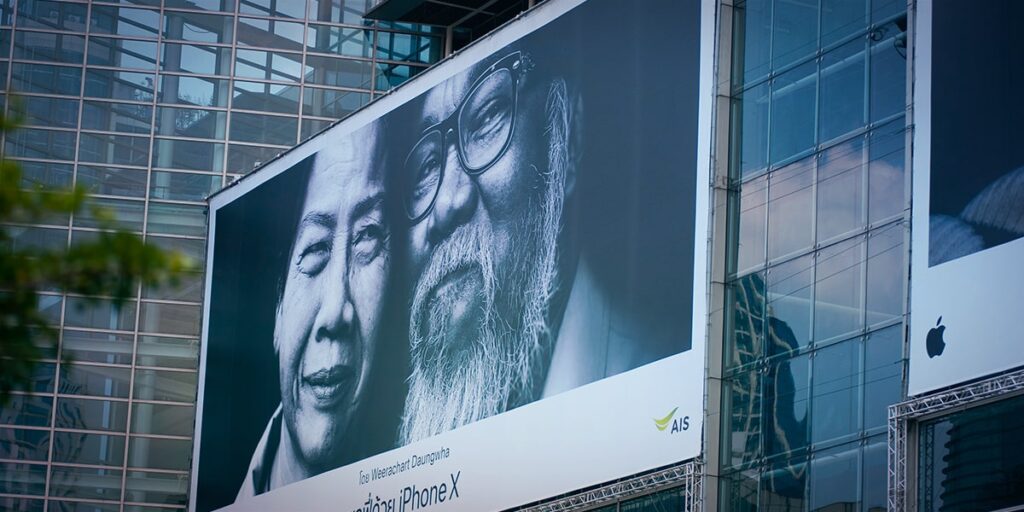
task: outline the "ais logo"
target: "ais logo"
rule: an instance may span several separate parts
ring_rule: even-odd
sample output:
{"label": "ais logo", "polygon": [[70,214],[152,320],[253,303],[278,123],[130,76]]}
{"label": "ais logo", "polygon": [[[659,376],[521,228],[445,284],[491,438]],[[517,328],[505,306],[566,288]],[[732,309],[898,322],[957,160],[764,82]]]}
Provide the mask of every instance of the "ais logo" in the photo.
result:
{"label": "ais logo", "polygon": [[681,416],[683,417],[673,419],[679,407],[675,407],[669,414],[662,418],[654,418],[653,420],[657,429],[660,431],[665,431],[671,426],[670,434],[674,434],[688,430],[690,425],[690,420],[689,416]]}

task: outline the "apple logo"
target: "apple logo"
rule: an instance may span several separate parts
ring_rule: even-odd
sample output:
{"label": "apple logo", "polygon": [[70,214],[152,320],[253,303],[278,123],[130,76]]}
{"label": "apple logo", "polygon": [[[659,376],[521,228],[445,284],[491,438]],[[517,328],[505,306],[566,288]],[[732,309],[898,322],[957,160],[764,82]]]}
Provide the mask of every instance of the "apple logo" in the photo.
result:
{"label": "apple logo", "polygon": [[926,347],[929,358],[933,358],[942,354],[945,348],[946,344],[943,337],[945,326],[941,325],[942,317],[940,316],[936,323],[936,327],[929,330],[926,340]]}

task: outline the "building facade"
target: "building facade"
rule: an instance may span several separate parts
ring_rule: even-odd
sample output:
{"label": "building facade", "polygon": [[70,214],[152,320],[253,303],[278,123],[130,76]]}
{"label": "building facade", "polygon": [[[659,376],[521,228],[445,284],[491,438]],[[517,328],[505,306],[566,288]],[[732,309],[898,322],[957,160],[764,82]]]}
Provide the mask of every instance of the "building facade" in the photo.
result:
{"label": "building facade", "polygon": [[[120,225],[163,247],[178,249],[200,263],[200,270],[172,290],[139,290],[121,309],[105,305],[84,307],[82,298],[45,293],[40,306],[60,330],[60,343],[39,366],[31,388],[16,395],[0,415],[0,510],[40,510],[180,510],[186,505],[190,448],[193,433],[206,225],[206,196],[418,73],[443,55],[443,34],[431,27],[364,20],[367,0],[255,1],[241,0],[98,2],[11,0],[0,6],[0,72],[6,85],[8,116],[23,112],[22,126],[4,141],[5,157],[19,161],[28,184],[85,185],[102,205],[116,213]],[[18,245],[60,247],[90,237],[96,221],[81,217],[52,219],[46,225],[13,227]],[[59,362],[63,358],[74,359],[73,367]]]}
{"label": "building facade", "polygon": [[[1019,368],[908,397],[911,321],[911,237],[915,132],[915,34],[919,5],[901,0],[735,0],[715,4],[715,95],[712,132],[710,306],[702,457],[523,506],[530,510],[681,510],[766,511],[990,510],[1022,505],[1022,468],[1012,455],[1019,442],[1024,375]],[[123,4],[7,0],[0,23],[0,69],[25,113],[24,127],[4,140],[5,156],[20,161],[28,179],[46,184],[86,184],[125,226],[201,260],[205,253],[204,197],[307,138],[515,16],[535,2],[456,2],[445,7],[405,9],[390,22],[362,18],[390,2],[332,0],[187,2],[166,0]],[[41,365],[33,385],[0,413],[0,508],[15,510],[178,510],[186,508],[195,411],[202,275],[195,275],[176,290],[142,290],[125,308],[82,307],[80,298],[47,293],[41,302],[61,330],[61,345]],[[20,227],[19,243],[64,247],[95,229],[89,218]],[[70,368],[58,362],[63,355],[76,359]]]}

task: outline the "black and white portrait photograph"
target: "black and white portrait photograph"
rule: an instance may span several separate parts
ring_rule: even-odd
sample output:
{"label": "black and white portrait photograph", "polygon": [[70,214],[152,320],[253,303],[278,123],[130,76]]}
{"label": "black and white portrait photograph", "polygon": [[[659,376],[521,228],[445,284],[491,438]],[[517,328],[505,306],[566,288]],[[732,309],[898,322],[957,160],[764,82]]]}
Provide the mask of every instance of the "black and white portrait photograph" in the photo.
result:
{"label": "black and white portrait photograph", "polygon": [[[315,152],[216,211],[202,425],[196,508],[204,512],[251,499],[295,482],[636,369],[690,349],[694,258],[698,78],[685,71],[697,67],[699,40],[698,4],[673,6],[673,19],[693,19],[689,36],[672,35],[660,17],[626,15],[608,0],[591,2],[483,58],[358,129],[325,131]],[[659,66],[657,55],[641,49],[681,44],[689,66]],[[609,23],[636,37],[604,41],[585,38],[583,27]],[[648,81],[647,72],[665,75]]]}

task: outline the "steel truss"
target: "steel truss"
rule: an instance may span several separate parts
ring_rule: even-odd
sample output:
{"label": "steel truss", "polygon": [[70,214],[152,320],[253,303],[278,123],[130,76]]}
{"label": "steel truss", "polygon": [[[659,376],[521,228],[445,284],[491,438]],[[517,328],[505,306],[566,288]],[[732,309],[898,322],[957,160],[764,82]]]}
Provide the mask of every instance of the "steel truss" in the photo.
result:
{"label": "steel truss", "polygon": [[1024,391],[1024,368],[1001,375],[951,389],[913,398],[890,406],[888,410],[888,511],[893,512],[903,512],[916,508],[908,503],[908,434],[911,423],[923,417],[956,409],[970,407],[983,401],[1017,392]]}
{"label": "steel truss", "polygon": [[519,509],[520,512],[551,512],[576,511],[614,503],[619,500],[629,499],[682,484],[685,496],[685,512],[700,512],[702,508],[703,462],[699,459],[693,459],[668,468],[649,473],[631,477],[577,493],[561,497]]}

